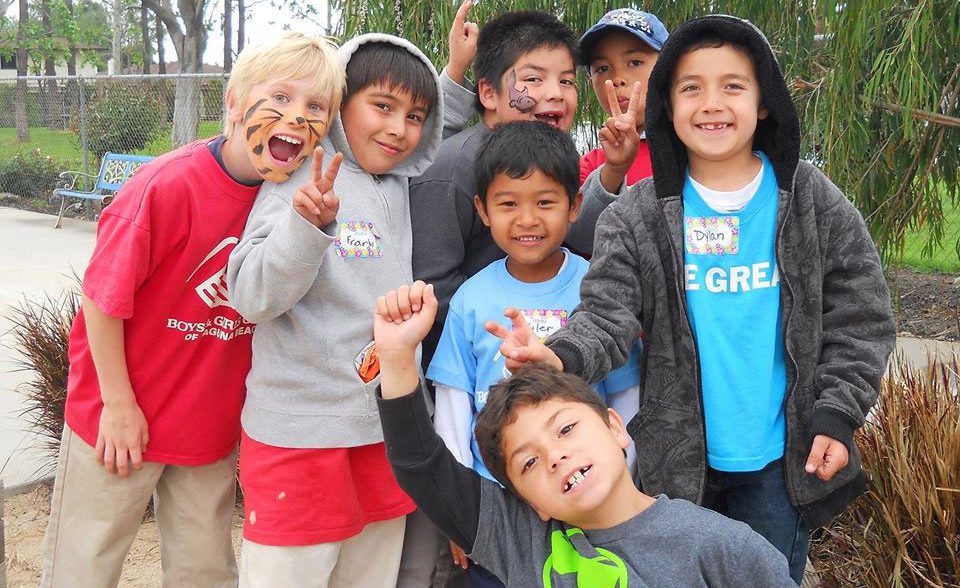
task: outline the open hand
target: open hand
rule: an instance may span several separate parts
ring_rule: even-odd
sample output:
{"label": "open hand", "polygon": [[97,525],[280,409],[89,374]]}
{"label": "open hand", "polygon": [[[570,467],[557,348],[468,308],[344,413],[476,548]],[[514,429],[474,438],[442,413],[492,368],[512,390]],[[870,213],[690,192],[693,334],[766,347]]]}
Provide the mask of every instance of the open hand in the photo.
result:
{"label": "open hand", "polygon": [[322,147],[317,146],[314,153],[311,169],[311,181],[300,187],[293,199],[293,207],[302,217],[315,226],[319,228],[326,226],[335,220],[339,209],[340,201],[333,188],[344,156],[340,153],[336,153],[327,169],[323,172],[323,161],[324,153]]}
{"label": "open hand", "polygon": [[464,0],[458,9],[450,29],[449,38],[449,61],[447,67],[447,73],[453,81],[462,84],[467,70],[472,63],[477,51],[477,41],[479,33],[478,24],[466,20],[468,13],[473,5],[473,0]]}
{"label": "open hand", "polygon": [[135,402],[102,407],[100,418],[95,453],[98,462],[111,473],[116,473],[123,477],[129,477],[131,467],[136,470],[142,469],[142,454],[146,449],[149,439],[148,426],[144,414]]}
{"label": "open hand", "polygon": [[849,452],[844,444],[828,436],[820,434],[815,436],[812,444],[812,448],[806,463],[805,470],[808,474],[814,474],[823,481],[829,481],[838,472],[846,466],[849,460]]}
{"label": "open hand", "polygon": [[563,370],[563,364],[553,351],[546,347],[534,333],[519,310],[511,307],[504,310],[504,315],[511,320],[513,329],[509,330],[499,323],[489,321],[484,325],[486,330],[493,335],[503,340],[499,352],[504,356],[507,369],[513,372],[528,363],[545,363],[561,371]]}

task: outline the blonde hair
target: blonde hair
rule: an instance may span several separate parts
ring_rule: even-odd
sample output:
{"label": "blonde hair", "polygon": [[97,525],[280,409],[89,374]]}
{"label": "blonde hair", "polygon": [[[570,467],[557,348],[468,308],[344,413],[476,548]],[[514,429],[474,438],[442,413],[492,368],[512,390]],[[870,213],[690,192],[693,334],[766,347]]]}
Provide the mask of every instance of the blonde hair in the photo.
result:
{"label": "blonde hair", "polygon": [[[236,104],[244,104],[252,87],[269,79],[288,79],[293,80],[308,78],[313,80],[317,93],[330,96],[329,111],[332,118],[339,110],[345,88],[345,70],[337,53],[337,47],[332,40],[317,36],[310,36],[296,32],[285,32],[273,40],[246,48],[242,51],[234,65],[226,87],[225,97],[230,92]],[[233,127],[225,107],[223,133],[229,138]]]}

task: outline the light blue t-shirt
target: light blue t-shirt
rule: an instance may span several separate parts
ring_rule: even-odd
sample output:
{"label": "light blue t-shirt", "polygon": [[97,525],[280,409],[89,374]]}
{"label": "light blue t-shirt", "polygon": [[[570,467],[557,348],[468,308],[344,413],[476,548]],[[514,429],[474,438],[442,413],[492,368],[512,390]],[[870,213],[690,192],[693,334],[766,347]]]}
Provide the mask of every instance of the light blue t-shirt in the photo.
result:
{"label": "light blue t-shirt", "polygon": [[778,190],[774,169],[765,154],[757,153],[763,162],[762,179],[755,195],[739,212],[720,213],[708,206],[691,182],[688,173],[683,192],[684,222],[684,254],[688,316],[695,335],[700,361],[708,466],[721,471],[738,472],[758,471],[783,455],[785,443],[784,401],[786,388],[786,375],[780,301],[780,280],[776,261],[775,238],[777,224]]}
{"label": "light blue t-shirt", "polygon": [[[477,415],[486,403],[488,388],[510,374],[498,349],[503,341],[485,331],[484,324],[488,321],[500,322],[509,329],[512,324],[502,313],[509,306],[521,309],[535,333],[543,339],[566,323],[570,314],[580,301],[579,288],[581,280],[590,265],[586,260],[564,249],[566,260],[559,274],[550,280],[537,283],[522,282],[511,276],[506,267],[506,259],[495,261],[466,281],[452,297],[441,337],[426,376],[437,384],[465,391],[471,395],[474,410],[470,427],[473,432]],[[613,371],[594,387],[602,397],[640,385],[639,343],[623,367]],[[478,474],[495,481],[483,463],[475,437],[471,434],[471,447],[474,459],[474,469]]]}

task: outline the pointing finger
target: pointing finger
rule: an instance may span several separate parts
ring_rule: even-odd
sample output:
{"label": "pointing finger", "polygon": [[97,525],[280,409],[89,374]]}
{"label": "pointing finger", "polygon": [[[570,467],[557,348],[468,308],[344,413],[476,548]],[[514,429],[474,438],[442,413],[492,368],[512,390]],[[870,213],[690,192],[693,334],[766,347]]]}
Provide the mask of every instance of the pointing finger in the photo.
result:
{"label": "pointing finger", "polygon": [[342,153],[337,152],[332,159],[330,164],[317,185],[321,192],[325,193],[333,189],[335,180],[338,175],[343,159]]}
{"label": "pointing finger", "polygon": [[456,13],[453,24],[453,29],[460,32],[464,27],[467,15],[473,5],[472,0],[464,0],[459,7]]}
{"label": "pointing finger", "polygon": [[314,184],[317,185],[320,181],[322,177],[324,152],[321,146],[317,145],[313,154],[313,159],[311,167],[311,177]]}

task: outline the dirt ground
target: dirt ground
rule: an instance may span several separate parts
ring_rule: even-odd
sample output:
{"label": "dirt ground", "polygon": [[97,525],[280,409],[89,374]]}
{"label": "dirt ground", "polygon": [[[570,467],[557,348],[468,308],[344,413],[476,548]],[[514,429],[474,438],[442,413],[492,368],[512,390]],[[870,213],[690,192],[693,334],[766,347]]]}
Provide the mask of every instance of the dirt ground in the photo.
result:
{"label": "dirt ground", "polygon": [[[5,497],[3,518],[6,538],[7,588],[33,588],[39,584],[41,572],[41,544],[49,515],[50,489],[47,485],[39,485],[30,491]],[[157,526],[153,518],[148,518],[142,525],[125,562],[120,583],[120,588],[154,588],[160,585],[161,571]],[[239,555],[240,533],[242,522],[242,511],[238,510],[234,525],[234,542],[236,551]]]}
{"label": "dirt ground", "polygon": [[888,281],[891,291],[899,335],[947,341],[960,341],[960,276],[940,274],[928,274],[918,273],[908,269],[898,269],[891,272]]}

